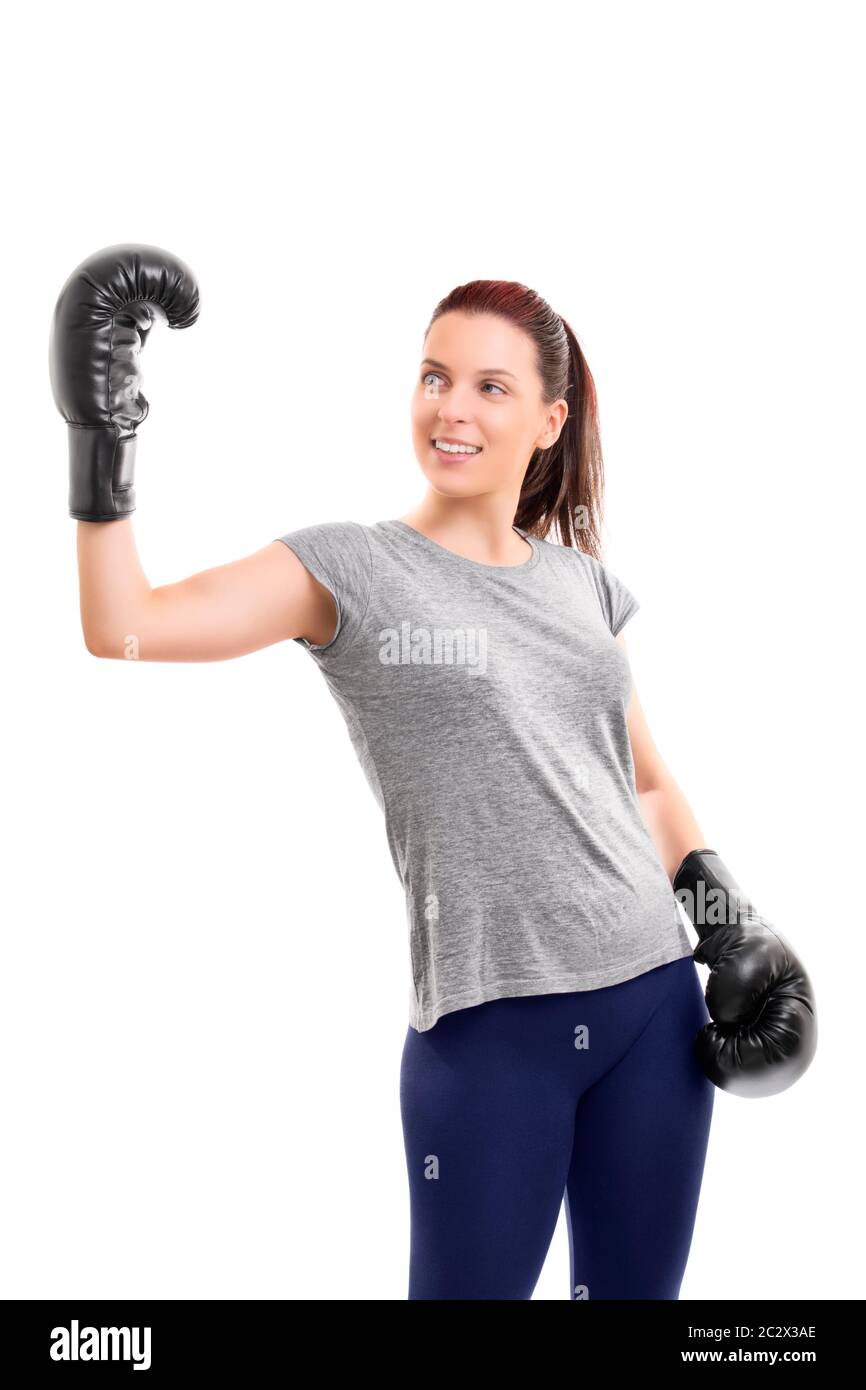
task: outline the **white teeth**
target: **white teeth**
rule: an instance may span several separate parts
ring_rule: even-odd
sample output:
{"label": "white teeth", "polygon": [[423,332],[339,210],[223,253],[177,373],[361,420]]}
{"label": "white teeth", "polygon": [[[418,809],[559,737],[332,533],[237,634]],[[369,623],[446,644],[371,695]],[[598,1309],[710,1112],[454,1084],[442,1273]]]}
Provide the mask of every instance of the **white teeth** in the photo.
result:
{"label": "white teeth", "polygon": [[441,451],[453,453],[476,453],[481,451],[479,447],[474,446],[450,444],[442,442],[438,440],[434,440],[435,447]]}

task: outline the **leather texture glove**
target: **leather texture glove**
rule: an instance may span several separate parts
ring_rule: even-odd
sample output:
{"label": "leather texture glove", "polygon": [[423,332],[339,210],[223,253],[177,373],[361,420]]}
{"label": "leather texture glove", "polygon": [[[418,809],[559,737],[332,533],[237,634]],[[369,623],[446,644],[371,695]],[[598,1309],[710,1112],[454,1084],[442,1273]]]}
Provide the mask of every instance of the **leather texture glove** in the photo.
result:
{"label": "leather texture glove", "polygon": [[61,291],[54,312],[49,343],[49,369],[55,404],[67,423],[69,443],[69,514],[80,520],[103,522],[125,517],[135,511],[134,468],[138,426],[150,409],[141,391],[140,352],[156,319],[177,330],[192,325],[199,315],[199,290],[190,267],[171,253],[153,245],[117,244],[93,253],[72,272]]}
{"label": "leather texture glove", "polygon": [[716,852],[705,848],[691,851],[682,861],[673,879],[673,890],[698,933],[699,942],[692,957],[711,969],[704,997],[712,1020],[696,1035],[695,1052],[706,1075],[721,1089],[745,1098],[766,1097],[788,1089],[807,1070],[818,1046],[815,996],[806,971],[787,940],[756,911]]}

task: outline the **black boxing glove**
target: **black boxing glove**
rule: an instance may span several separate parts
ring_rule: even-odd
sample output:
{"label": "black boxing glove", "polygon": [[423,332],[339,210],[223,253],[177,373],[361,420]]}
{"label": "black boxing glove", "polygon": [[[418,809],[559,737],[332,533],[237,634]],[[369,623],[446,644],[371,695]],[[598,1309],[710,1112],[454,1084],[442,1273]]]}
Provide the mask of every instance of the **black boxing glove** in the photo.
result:
{"label": "black boxing glove", "polygon": [[695,1038],[695,1053],[706,1075],[721,1089],[743,1097],[763,1097],[781,1092],[797,1081],[811,1063],[817,1047],[817,1024],[814,994],[805,969],[784,937],[758,914],[715,851],[700,848],[686,855],[673,878],[673,889],[700,937],[692,958],[711,967],[705,998],[712,1019]]}
{"label": "black boxing glove", "polygon": [[140,351],[156,318],[176,329],[192,326],[199,313],[199,290],[191,270],[181,259],[156,246],[119,243],[92,254],[72,272],[61,292],[54,311],[49,348],[49,370],[55,402],[69,429],[69,514],[75,519],[104,522],[126,516],[135,511],[134,474],[137,426],[148,414],[148,402],[141,393]]}

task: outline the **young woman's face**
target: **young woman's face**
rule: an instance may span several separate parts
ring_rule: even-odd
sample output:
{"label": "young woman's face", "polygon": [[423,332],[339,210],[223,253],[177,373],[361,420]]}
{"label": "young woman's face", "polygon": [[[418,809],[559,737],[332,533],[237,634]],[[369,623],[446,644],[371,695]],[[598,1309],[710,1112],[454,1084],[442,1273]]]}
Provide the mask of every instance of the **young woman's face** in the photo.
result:
{"label": "young woman's face", "polygon": [[[468,496],[495,491],[519,491],[534,449],[548,447],[556,440],[568,411],[564,399],[546,407],[542,400],[542,384],[534,363],[535,349],[531,337],[496,315],[470,315],[453,310],[435,321],[427,336],[412,402],[413,447],[424,474],[435,491],[451,496]],[[481,452],[461,453],[440,450],[436,443],[456,442],[474,446]]]}

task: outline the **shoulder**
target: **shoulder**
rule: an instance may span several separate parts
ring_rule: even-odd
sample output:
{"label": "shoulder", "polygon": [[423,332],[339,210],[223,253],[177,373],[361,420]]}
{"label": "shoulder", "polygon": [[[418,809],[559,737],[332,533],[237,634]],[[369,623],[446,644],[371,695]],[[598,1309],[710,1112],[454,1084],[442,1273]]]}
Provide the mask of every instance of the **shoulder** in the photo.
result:
{"label": "shoulder", "polygon": [[277,537],[295,554],[314,577],[334,591],[352,592],[364,602],[372,584],[373,567],[371,550],[364,525],[355,521],[323,521],[302,526]]}
{"label": "shoulder", "polygon": [[324,521],[305,525],[287,532],[277,538],[296,553],[304,561],[311,557],[340,568],[349,565],[356,569],[369,570],[372,564],[370,544],[367,533],[368,528],[356,521]]}
{"label": "shoulder", "polygon": [[565,566],[579,569],[595,582],[603,582],[614,577],[604,561],[576,546],[568,546],[556,541],[543,540],[539,543],[555,557],[557,561]]}
{"label": "shoulder", "polygon": [[326,545],[336,545],[345,544],[364,547],[367,543],[365,536],[366,528],[359,522],[349,520],[345,521],[326,521],[307,524],[287,532],[277,538],[289,543],[296,539],[321,542]]}
{"label": "shoulder", "polygon": [[597,577],[604,569],[604,565],[579,547],[565,545],[558,541],[545,539],[537,541],[552,562],[570,570],[576,569],[590,578]]}
{"label": "shoulder", "polygon": [[595,593],[602,613],[613,635],[617,636],[621,628],[640,606],[635,596],[619,577],[611,571],[603,561],[579,548],[546,541],[542,543],[553,553],[551,557],[554,561],[568,567],[570,574],[579,573],[584,581]]}

